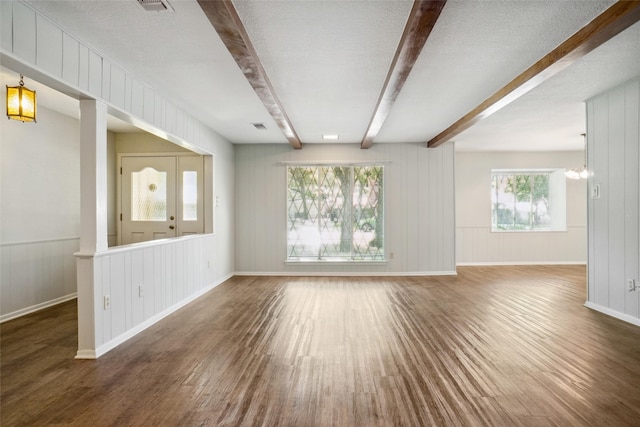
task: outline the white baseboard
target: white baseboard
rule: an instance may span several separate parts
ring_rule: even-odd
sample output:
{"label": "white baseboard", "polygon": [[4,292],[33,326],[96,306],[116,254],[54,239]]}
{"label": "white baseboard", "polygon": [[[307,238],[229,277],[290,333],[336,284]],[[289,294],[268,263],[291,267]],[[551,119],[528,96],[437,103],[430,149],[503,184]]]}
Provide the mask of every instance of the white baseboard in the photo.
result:
{"label": "white baseboard", "polygon": [[75,359],[88,359],[92,360],[97,358],[96,351],[94,350],[78,350],[77,355],[76,353]]}
{"label": "white baseboard", "polygon": [[618,319],[635,325],[640,327],[640,318],[634,317],[624,313],[622,313],[604,306],[599,305],[589,301],[588,301],[583,305],[586,307],[602,313]]}
{"label": "white baseboard", "polygon": [[48,308],[73,299],[77,298],[77,293],[73,293],[68,295],[56,298],[52,300],[41,303],[28,307],[9,313],[0,316],[0,323],[14,319],[23,316]]}
{"label": "white baseboard", "polygon": [[240,271],[233,274],[237,276],[267,276],[290,277],[298,277],[302,276],[319,277],[327,276],[334,277],[376,277],[421,276],[432,276],[457,275],[457,271],[430,271],[426,272],[422,271],[418,272],[316,272],[289,271],[285,272],[250,272]]}
{"label": "white baseboard", "polygon": [[586,265],[586,261],[524,261],[517,261],[515,262],[459,262],[455,265],[460,266],[516,266],[523,265],[521,266],[534,265]]}
{"label": "white baseboard", "polygon": [[193,301],[205,294],[220,284],[234,276],[230,274],[215,282],[159,313],[132,328],[94,350],[90,349],[78,349],[75,359],[96,359],[146,329]]}

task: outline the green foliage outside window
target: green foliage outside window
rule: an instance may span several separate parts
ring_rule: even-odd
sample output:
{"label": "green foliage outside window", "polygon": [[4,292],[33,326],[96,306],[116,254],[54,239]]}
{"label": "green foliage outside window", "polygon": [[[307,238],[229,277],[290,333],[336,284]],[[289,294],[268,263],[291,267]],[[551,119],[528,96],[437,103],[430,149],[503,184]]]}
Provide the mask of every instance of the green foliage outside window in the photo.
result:
{"label": "green foliage outside window", "polygon": [[525,230],[547,230],[551,228],[549,185],[549,173],[524,173],[520,174],[500,173],[492,173],[492,230],[514,231]]}
{"label": "green foliage outside window", "polygon": [[288,223],[287,248],[289,260],[354,260],[367,261],[384,259],[384,216],[383,167],[375,165],[365,166],[307,166],[287,167],[287,215]]}

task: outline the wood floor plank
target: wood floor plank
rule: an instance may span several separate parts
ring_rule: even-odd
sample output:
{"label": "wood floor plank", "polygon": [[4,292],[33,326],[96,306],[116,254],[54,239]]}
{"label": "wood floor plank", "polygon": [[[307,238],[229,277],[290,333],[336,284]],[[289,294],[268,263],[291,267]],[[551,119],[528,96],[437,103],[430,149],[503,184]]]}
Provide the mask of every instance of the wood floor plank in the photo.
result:
{"label": "wood floor plank", "polygon": [[459,267],[457,276],[425,277],[235,277],[95,361],[75,360],[77,309],[73,301],[0,325],[0,424],[10,426],[56,425],[99,426],[259,426],[567,426],[640,426],[640,328],[585,308],[585,266],[512,266],[508,267]]}

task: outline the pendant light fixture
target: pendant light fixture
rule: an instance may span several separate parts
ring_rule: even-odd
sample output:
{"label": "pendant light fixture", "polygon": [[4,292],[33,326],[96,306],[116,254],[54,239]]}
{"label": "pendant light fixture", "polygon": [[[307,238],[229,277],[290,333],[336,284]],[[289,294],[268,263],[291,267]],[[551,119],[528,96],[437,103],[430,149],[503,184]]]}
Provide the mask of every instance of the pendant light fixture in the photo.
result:
{"label": "pendant light fixture", "polygon": [[586,134],[582,133],[581,135],[584,141],[584,166],[581,168],[575,168],[565,171],[565,176],[570,179],[576,179],[574,180],[583,179],[587,179],[589,174],[586,165]]}
{"label": "pendant light fixture", "polygon": [[7,117],[10,119],[19,120],[23,122],[36,122],[36,92],[25,87],[24,84],[22,75],[20,75],[20,81],[18,86],[10,87],[6,85],[6,99]]}

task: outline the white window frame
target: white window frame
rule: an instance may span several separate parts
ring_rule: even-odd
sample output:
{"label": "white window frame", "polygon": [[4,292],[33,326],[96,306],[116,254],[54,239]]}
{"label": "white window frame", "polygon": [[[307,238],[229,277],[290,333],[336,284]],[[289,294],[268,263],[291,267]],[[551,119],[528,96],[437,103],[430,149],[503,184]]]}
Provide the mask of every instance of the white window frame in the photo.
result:
{"label": "white window frame", "polygon": [[551,220],[549,227],[533,229],[503,229],[497,228],[495,217],[493,195],[491,193],[491,216],[491,232],[502,233],[529,233],[552,232],[567,232],[567,211],[566,182],[565,169],[561,168],[542,168],[538,169],[491,169],[490,188],[493,193],[493,183],[495,175],[532,175],[549,174],[549,213]]}
{"label": "white window frame", "polygon": [[[374,259],[364,259],[341,257],[326,257],[328,258],[308,257],[290,258],[288,238],[289,216],[288,208],[289,198],[288,193],[286,198],[287,208],[286,220],[287,238],[285,264],[298,264],[302,263],[310,265],[316,264],[320,265],[335,264],[348,264],[387,265],[386,245],[384,237],[385,233],[385,205],[382,206],[382,223],[383,247],[381,250],[382,257]],[[384,164],[375,162],[369,163],[352,162],[346,163],[337,161],[337,162],[306,163],[302,162],[281,162],[280,164],[285,165],[287,170],[285,188],[288,190],[289,168],[302,167],[348,167],[352,169],[351,173],[353,173],[353,168],[358,167],[382,167],[382,191],[384,195],[386,184]]]}

